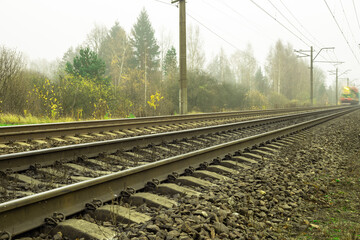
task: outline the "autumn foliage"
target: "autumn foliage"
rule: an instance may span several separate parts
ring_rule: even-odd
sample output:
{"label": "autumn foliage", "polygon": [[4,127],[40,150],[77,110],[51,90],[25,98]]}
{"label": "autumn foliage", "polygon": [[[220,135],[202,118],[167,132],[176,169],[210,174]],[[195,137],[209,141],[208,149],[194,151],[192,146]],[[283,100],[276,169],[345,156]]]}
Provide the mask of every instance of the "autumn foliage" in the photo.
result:
{"label": "autumn foliage", "polygon": [[[57,63],[51,74],[36,70],[27,67],[21,53],[5,47],[0,47],[0,112],[56,119],[69,116],[73,119],[97,119],[172,114],[178,113],[179,99],[179,82],[178,55],[174,46],[165,39],[157,40],[147,12],[143,9],[129,34],[116,22],[110,30],[103,26],[96,26],[88,35],[84,44],[75,48],[71,47]],[[228,57],[223,49],[210,61],[206,61],[199,27],[188,26],[188,108],[190,112],[205,112],[230,110],[275,108],[305,105],[309,103],[308,64],[295,56],[290,45],[285,46],[280,40],[270,49],[265,66],[259,66],[250,44],[244,51],[237,51]],[[332,101],[333,90],[324,86],[324,75],[319,69],[315,69],[315,84],[314,95],[316,104],[327,104]]]}

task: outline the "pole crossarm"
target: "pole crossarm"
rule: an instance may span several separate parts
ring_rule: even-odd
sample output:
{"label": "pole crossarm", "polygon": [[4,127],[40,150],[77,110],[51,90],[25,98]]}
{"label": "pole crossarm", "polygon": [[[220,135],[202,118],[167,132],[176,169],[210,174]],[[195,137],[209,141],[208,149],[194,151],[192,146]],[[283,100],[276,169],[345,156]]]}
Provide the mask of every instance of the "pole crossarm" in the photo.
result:
{"label": "pole crossarm", "polygon": [[347,70],[337,76],[339,77],[343,75],[349,73],[347,72],[351,71],[351,69],[347,69]]}
{"label": "pole crossarm", "polygon": [[[315,51],[311,45],[310,50],[295,50],[293,51],[299,54],[303,54],[301,56],[297,56],[298,58],[303,57],[310,57],[310,101],[312,106],[313,104],[313,63],[316,61],[314,61],[323,49],[335,49],[335,47],[327,47],[321,48],[317,54],[313,58],[313,54]],[[341,62],[327,61],[318,61],[316,62],[331,63],[339,63]]]}
{"label": "pole crossarm", "polygon": [[315,60],[318,55],[319,55],[322,50],[327,49],[327,50],[331,49],[335,49],[335,47],[323,47],[325,48],[321,48],[318,53],[317,53],[313,59],[313,62]]}
{"label": "pole crossarm", "polygon": [[299,57],[309,57],[310,55],[305,52],[309,52],[311,51],[301,50],[295,50],[293,51],[299,54],[302,54],[302,56],[296,56]]}
{"label": "pole crossarm", "polygon": [[[336,76],[335,93],[335,97],[336,105],[338,105],[338,81],[340,76],[345,74],[349,72],[350,71],[352,70],[350,69],[348,69],[343,72],[344,73],[339,74],[338,67],[336,65],[342,64],[344,62],[336,62],[338,63],[333,66],[336,66],[336,69],[334,70],[327,71],[331,74],[329,75],[334,75]],[[349,85],[348,83],[347,85]]]}

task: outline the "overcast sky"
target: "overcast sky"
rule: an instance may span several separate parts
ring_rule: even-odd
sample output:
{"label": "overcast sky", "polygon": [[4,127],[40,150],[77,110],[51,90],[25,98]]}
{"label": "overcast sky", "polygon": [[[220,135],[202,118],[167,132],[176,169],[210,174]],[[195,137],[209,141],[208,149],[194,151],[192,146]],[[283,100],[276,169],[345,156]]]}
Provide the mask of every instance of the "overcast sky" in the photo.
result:
{"label": "overcast sky", "polygon": [[[360,17],[360,0],[355,0],[187,0],[187,25],[199,25],[208,61],[213,56],[223,47],[229,55],[238,49],[243,50],[249,42],[252,46],[256,57],[260,65],[264,64],[270,47],[279,39],[286,43],[290,43],[296,49],[310,50],[311,45],[317,52],[323,47],[335,47],[334,51],[322,51],[316,60],[327,61],[342,61],[346,63],[339,65],[339,73],[352,69],[349,73],[340,77],[348,77],[352,80],[360,78],[360,27],[356,14]],[[54,60],[62,57],[69,47],[75,47],[83,42],[95,24],[104,25],[109,28],[117,21],[129,33],[142,8],[146,9],[159,40],[161,32],[172,35],[173,44],[178,48],[178,9],[175,5],[171,6],[170,0],[45,0],[0,0],[0,45],[18,49],[31,59],[41,59]],[[316,63],[315,65],[326,71],[336,69],[331,63]],[[335,77],[328,75],[328,82],[334,81]],[[333,14],[338,23],[338,27],[331,14]]]}

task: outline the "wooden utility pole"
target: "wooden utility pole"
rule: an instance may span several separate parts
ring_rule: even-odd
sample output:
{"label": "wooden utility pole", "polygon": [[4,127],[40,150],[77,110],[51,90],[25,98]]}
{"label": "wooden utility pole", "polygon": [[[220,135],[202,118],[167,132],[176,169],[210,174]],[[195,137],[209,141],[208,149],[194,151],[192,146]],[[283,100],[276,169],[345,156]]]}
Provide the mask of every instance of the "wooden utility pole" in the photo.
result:
{"label": "wooden utility pole", "polygon": [[146,109],[147,101],[147,49],[146,40],[145,42],[145,51],[144,68],[144,110]]}
{"label": "wooden utility pole", "polygon": [[310,96],[311,106],[313,106],[313,59],[314,61],[313,56],[313,46],[311,46],[310,55]]}
{"label": "wooden utility pole", "polygon": [[336,92],[336,105],[338,105],[338,68],[336,68],[336,90],[335,88]]}
{"label": "wooden utility pole", "polygon": [[180,114],[187,114],[187,75],[186,54],[186,9],[185,4],[186,4],[185,0],[175,0],[171,2],[174,3],[179,2],[179,44],[180,58],[179,62],[180,72],[180,81],[179,106]]}

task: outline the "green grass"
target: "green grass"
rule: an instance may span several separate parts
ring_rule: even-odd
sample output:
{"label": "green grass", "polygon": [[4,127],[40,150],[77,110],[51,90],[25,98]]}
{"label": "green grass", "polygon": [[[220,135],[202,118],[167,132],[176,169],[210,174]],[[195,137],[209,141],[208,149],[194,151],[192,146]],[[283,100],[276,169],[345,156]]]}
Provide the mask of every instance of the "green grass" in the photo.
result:
{"label": "green grass", "polygon": [[[325,207],[318,205],[314,206],[316,210],[313,214],[313,223],[319,226],[319,229],[308,228],[307,231],[299,235],[296,239],[307,239],[316,240],[321,239],[338,240],[360,240],[360,207],[359,200],[360,186],[359,182],[360,176],[360,163],[358,155],[360,152],[358,152],[348,159],[346,172],[344,170],[344,175],[340,178],[335,178],[328,175],[328,192],[324,195],[318,195],[318,197],[329,204]],[[307,203],[310,205],[315,203]]]}

